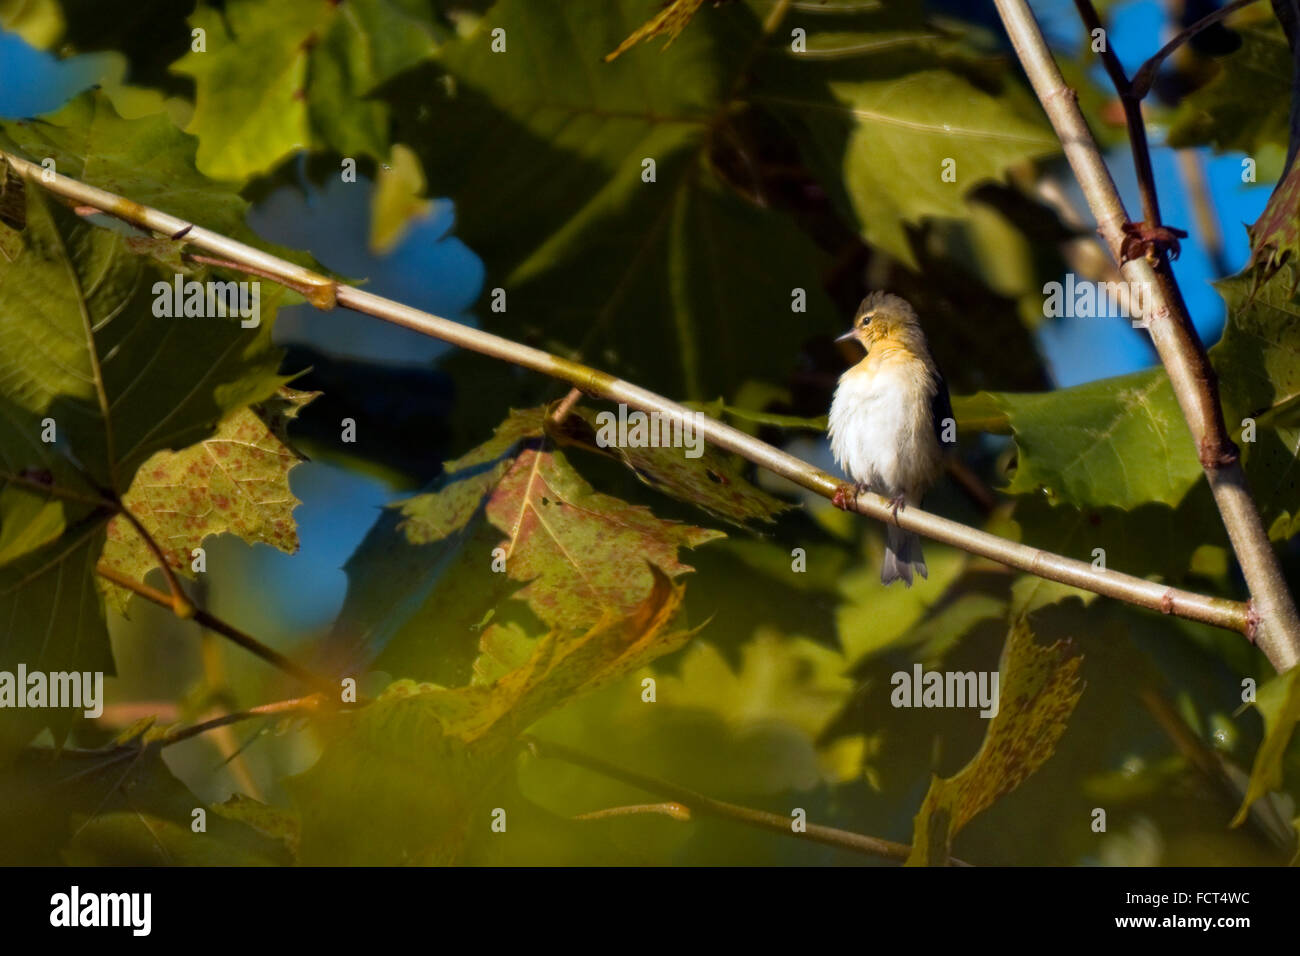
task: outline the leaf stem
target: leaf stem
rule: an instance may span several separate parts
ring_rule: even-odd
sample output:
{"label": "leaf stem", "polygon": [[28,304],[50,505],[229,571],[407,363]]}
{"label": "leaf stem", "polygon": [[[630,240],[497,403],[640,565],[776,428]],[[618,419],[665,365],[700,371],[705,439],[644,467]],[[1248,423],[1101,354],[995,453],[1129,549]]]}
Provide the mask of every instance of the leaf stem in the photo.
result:
{"label": "leaf stem", "polygon": [[583,397],[582,391],[574,386],[560,401],[551,414],[552,422],[556,425],[562,425],[572,410]]}
{"label": "leaf stem", "polygon": [[281,716],[289,714],[312,713],[319,711],[328,698],[322,694],[315,694],[304,697],[285,700],[257,706],[245,710],[228,713],[190,726],[169,731],[150,742],[161,747],[169,746],[219,728],[258,717]]}

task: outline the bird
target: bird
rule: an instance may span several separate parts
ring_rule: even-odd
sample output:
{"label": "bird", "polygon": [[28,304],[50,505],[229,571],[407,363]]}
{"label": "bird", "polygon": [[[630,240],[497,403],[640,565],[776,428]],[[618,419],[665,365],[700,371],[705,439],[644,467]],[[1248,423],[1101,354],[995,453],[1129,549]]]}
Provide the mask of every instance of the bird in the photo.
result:
{"label": "bird", "polygon": [[891,500],[895,523],[886,525],[886,547],[881,573],[882,585],[902,580],[907,588],[913,584],[913,573],[929,578],[918,535],[897,525],[898,511],[908,505],[917,506],[943,470],[947,425],[954,421],[947,386],[930,353],[915,310],[903,297],[877,290],[863,298],[849,331],[835,341],[859,343],[867,354],[839,378],[828,419],[831,450],[838,466],[853,480],[854,486],[841,486],[832,499],[839,508],[850,508],[850,498],[867,489]]}

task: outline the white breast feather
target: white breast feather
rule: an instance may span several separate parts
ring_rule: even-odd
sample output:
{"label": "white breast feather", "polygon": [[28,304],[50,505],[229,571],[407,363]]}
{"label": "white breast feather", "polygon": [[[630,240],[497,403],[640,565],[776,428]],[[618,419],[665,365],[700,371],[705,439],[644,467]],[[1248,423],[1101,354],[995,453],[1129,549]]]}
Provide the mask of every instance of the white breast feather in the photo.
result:
{"label": "white breast feather", "polygon": [[829,415],[830,444],[836,461],[852,480],[866,484],[873,491],[887,497],[904,494],[912,504],[918,504],[941,455],[931,418],[931,378],[924,374],[907,374],[904,366],[879,367],[872,375],[848,372],[840,379]]}

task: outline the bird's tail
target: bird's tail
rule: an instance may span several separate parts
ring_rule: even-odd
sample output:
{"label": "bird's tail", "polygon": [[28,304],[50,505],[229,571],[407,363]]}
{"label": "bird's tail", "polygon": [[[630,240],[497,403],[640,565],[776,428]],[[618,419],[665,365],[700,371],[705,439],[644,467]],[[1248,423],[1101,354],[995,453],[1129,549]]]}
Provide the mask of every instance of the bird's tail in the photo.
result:
{"label": "bird's tail", "polygon": [[913,570],[923,578],[928,578],[928,572],[921,549],[921,541],[918,535],[889,523],[886,527],[887,538],[881,577],[882,584],[888,585],[897,580],[902,579],[906,587],[910,587],[913,581]]}

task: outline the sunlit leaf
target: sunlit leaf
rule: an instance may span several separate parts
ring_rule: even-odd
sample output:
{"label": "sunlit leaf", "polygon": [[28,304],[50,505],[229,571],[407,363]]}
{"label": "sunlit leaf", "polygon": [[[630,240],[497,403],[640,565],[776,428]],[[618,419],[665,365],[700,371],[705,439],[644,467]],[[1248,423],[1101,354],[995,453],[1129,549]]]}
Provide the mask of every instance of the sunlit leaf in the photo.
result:
{"label": "sunlit leaf", "polygon": [[[292,512],[299,502],[289,488],[289,472],[302,459],[289,445],[284,427],[316,394],[282,387],[277,395],[258,405],[238,409],[223,419],[212,436],[187,449],[158,452],[142,465],[123,501],[162,549],[171,567],[191,577],[192,552],[210,535],[230,532],[251,543],[262,542],[292,554],[298,548],[298,536]],[[133,579],[142,580],[158,561],[126,518],[117,516],[108,525],[103,563]],[[120,612],[124,612],[131,592],[104,581],[106,592]]]}
{"label": "sunlit leaf", "polygon": [[369,247],[377,254],[386,254],[400,243],[413,221],[426,217],[432,209],[432,202],[425,197],[426,184],[418,159],[410,149],[400,144],[393,144],[389,163],[382,165],[376,179],[375,188],[371,201],[371,228]]}
{"label": "sunlit leaf", "polygon": [[367,156],[380,160],[388,151],[386,106],[366,96],[388,79],[433,54],[437,44],[426,6],[414,0],[350,0],[345,4],[308,0],[233,0],[220,9],[201,4],[188,20],[194,29],[205,31],[206,50],[188,52],[172,69],[195,79],[196,108],[188,130],[199,138],[198,168],[211,177],[242,181],[269,170],[296,150],[327,148],[348,157]]}

